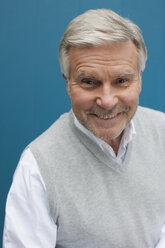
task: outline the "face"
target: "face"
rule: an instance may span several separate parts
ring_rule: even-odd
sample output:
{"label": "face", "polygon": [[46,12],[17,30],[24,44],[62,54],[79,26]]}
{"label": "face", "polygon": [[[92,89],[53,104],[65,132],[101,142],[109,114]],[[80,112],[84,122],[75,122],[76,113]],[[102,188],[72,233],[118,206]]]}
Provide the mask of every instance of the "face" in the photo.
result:
{"label": "face", "polygon": [[67,81],[67,90],[71,100],[73,111],[79,122],[98,137],[104,140],[111,145],[113,143],[119,143],[123,131],[132,118],[137,108],[139,99],[139,94],[141,90],[141,75],[139,75],[138,66],[138,57],[137,50],[132,41],[129,41],[124,43],[111,45],[106,45],[97,47],[80,49],[78,48],[71,48],[69,52],[70,72],[70,78],[68,83]]}

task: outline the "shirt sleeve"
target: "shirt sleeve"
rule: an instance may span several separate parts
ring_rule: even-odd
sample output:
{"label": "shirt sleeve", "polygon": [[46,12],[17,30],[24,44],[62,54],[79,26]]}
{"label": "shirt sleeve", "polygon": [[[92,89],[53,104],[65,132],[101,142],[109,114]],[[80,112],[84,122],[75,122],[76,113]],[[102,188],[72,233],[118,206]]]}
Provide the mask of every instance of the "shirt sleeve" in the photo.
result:
{"label": "shirt sleeve", "polygon": [[164,248],[165,246],[165,223],[161,231],[160,239],[156,247],[154,248]]}
{"label": "shirt sleeve", "polygon": [[30,149],[26,149],[22,155],[14,175],[12,184],[7,198],[6,207],[6,212],[4,228],[3,239],[3,248],[35,247],[36,248],[54,248],[56,244],[57,227],[52,218],[49,211],[49,207],[46,188],[42,178],[36,161]]}

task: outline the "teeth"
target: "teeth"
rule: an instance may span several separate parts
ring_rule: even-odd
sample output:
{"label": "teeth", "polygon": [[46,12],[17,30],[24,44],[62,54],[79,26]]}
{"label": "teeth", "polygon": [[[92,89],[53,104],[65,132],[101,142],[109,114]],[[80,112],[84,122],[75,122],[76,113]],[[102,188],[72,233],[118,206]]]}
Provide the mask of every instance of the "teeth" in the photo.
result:
{"label": "teeth", "polygon": [[107,120],[105,119],[110,119],[115,117],[117,115],[106,116],[98,115],[99,118],[103,119]]}

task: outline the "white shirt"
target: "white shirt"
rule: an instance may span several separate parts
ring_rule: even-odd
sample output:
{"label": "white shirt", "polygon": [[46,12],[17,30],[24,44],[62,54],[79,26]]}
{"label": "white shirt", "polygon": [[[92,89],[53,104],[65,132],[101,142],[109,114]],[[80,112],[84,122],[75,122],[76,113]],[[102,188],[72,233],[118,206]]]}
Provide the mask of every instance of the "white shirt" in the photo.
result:
{"label": "white shirt", "polygon": [[[57,227],[50,214],[46,188],[39,170],[38,164],[29,148],[23,152],[14,175],[12,184],[7,198],[5,223],[4,227],[3,242],[3,248],[54,248],[56,244]],[[96,142],[106,154],[121,163],[122,163],[126,150],[127,144],[133,139],[135,132],[134,126],[132,122],[130,124],[125,130],[117,156],[115,154],[112,148],[102,140],[97,138],[90,132],[83,127],[75,117],[75,125],[83,132]],[[160,240],[156,248],[165,248],[165,225],[164,225],[160,234]]]}
{"label": "white shirt", "polygon": [[125,129],[122,137],[117,156],[111,146],[109,145],[101,139],[97,137],[91,132],[84,127],[77,119],[73,113],[74,120],[74,123],[79,130],[84,133],[99,146],[106,155],[120,164],[122,164],[123,161],[125,156],[128,143],[132,141],[132,140],[136,134],[135,128],[132,120]]}

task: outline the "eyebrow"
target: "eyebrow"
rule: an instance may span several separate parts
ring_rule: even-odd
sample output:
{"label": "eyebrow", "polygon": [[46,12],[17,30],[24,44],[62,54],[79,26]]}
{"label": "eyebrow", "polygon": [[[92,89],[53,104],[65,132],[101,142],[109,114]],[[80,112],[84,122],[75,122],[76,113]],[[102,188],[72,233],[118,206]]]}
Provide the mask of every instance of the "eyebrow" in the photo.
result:
{"label": "eyebrow", "polygon": [[75,79],[79,80],[78,79],[86,78],[94,80],[97,80],[98,82],[98,78],[95,76],[87,72],[80,72],[77,74]]}
{"label": "eyebrow", "polygon": [[[131,77],[135,77],[136,75],[137,74],[133,71],[126,71],[122,73],[118,73],[117,75],[117,73],[112,76],[112,80],[114,78],[118,78]],[[83,71],[80,72],[79,71],[76,77],[78,80],[78,78],[82,78],[84,77],[96,80],[97,80],[99,79],[95,76],[87,72]]]}
{"label": "eyebrow", "polygon": [[77,79],[79,77],[87,77],[90,78],[88,77],[93,78],[97,78],[95,76],[89,73],[85,72],[78,72],[77,77],[76,75]]}
{"label": "eyebrow", "polygon": [[117,78],[118,78],[122,77],[120,78],[125,77],[131,76],[132,77],[136,75],[137,74],[131,71],[127,71],[119,74],[117,74],[113,75]]}

